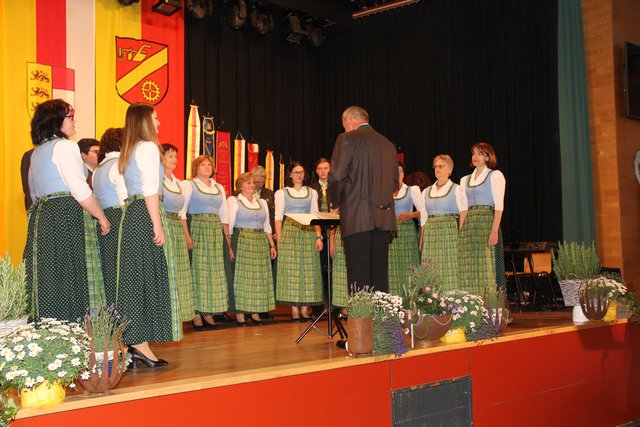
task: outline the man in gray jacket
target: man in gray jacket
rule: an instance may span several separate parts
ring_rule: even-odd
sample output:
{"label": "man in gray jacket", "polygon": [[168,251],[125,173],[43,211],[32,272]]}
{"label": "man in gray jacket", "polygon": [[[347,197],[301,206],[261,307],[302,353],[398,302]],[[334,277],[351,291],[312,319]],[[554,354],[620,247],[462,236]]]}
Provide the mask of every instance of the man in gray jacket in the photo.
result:
{"label": "man in gray jacket", "polygon": [[342,122],[345,132],[338,136],[333,150],[329,180],[329,190],[332,211],[340,214],[347,268],[348,283],[361,287],[365,285],[374,286],[376,290],[388,292],[388,248],[391,232],[396,230],[396,220],[394,206],[393,193],[399,186],[397,155],[395,146],[385,137],[370,127],[368,114],[362,107],[352,106],[345,110],[342,116]]}

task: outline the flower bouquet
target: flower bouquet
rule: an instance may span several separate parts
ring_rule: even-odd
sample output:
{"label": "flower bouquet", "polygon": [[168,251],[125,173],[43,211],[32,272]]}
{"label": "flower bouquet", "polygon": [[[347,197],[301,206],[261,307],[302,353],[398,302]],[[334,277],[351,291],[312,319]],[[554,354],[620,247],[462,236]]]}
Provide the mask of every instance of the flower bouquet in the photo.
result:
{"label": "flower bouquet", "polygon": [[404,314],[402,310],[402,297],[378,291],[373,292],[373,299],[375,304],[373,318],[373,351],[378,354],[392,354],[399,356],[407,351],[404,342],[404,331],[402,325]]}
{"label": "flower bouquet", "polygon": [[[445,291],[444,297],[447,305],[447,309],[451,312],[453,320],[451,329],[443,339],[444,342],[462,342],[466,341],[465,334],[475,332],[483,323],[483,318],[488,318],[488,314],[484,306],[482,297],[475,295],[463,290],[456,290]],[[449,337],[455,337],[453,341]]]}
{"label": "flower bouquet", "polygon": [[[80,325],[50,318],[43,318],[37,323],[32,323],[22,326],[0,339],[0,388],[5,389],[12,387],[21,390],[22,406],[27,407],[49,406],[64,400],[64,385],[74,386],[73,381],[82,370],[86,368],[89,349],[89,338]],[[37,397],[41,390],[53,389],[57,394],[56,400],[51,402],[42,401]]]}
{"label": "flower bouquet", "polygon": [[603,319],[609,321],[616,320],[617,300],[623,298],[627,292],[627,288],[623,283],[612,276],[601,275],[601,276],[589,280],[580,287],[579,294],[580,305],[587,319],[592,320],[598,320]]}

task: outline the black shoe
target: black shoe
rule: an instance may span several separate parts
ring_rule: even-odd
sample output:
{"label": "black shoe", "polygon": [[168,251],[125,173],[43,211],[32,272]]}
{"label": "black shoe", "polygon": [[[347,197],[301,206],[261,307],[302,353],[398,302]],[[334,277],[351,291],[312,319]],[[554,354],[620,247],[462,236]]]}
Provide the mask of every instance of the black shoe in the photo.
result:
{"label": "black shoe", "polygon": [[295,319],[292,315],[291,318],[291,322],[298,323],[302,321],[302,319],[300,317],[296,318]]}
{"label": "black shoe", "polygon": [[236,326],[242,327],[246,327],[247,326],[247,322],[246,320],[241,322],[236,320],[235,322]]}
{"label": "black shoe", "polygon": [[233,323],[236,321],[235,320],[225,313],[226,314],[214,315],[213,318],[216,323]]}
{"label": "black shoe", "polygon": [[199,332],[205,331],[208,329],[204,324],[199,326],[195,324],[195,323],[193,320],[191,321],[192,325],[194,331]]}
{"label": "black shoe", "polygon": [[274,318],[275,317],[268,312],[262,312],[264,313],[259,313],[261,320],[273,320]]}
{"label": "black shoe", "polygon": [[132,368],[136,369],[139,362],[143,363],[150,368],[154,368],[164,366],[168,364],[168,362],[162,359],[155,360],[155,361],[151,359],[146,356],[140,351],[133,347],[129,347],[127,352],[131,355],[132,361]]}
{"label": "black shoe", "polygon": [[253,325],[258,326],[264,325],[263,324],[262,320],[258,320],[254,319],[251,315],[250,319]]}
{"label": "black shoe", "polygon": [[204,328],[206,329],[204,330],[215,330],[219,329],[219,325],[215,323],[211,323],[206,320],[204,316],[201,316]]}
{"label": "black shoe", "polygon": [[314,318],[310,317],[301,316],[300,318],[300,322],[304,323],[307,322],[312,322]]}

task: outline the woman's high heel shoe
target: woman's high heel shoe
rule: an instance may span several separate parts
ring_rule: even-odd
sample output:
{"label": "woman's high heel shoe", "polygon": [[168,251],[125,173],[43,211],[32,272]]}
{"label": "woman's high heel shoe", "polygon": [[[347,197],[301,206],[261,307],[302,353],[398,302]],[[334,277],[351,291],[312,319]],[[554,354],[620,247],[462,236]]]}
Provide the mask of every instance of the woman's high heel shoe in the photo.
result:
{"label": "woman's high heel shoe", "polygon": [[132,361],[132,368],[136,369],[139,362],[143,363],[148,367],[153,368],[167,365],[169,363],[162,359],[155,360],[150,359],[137,349],[133,347],[129,347],[127,352],[131,355]]}
{"label": "woman's high heel shoe", "polygon": [[259,326],[263,325],[263,323],[261,319],[260,318],[256,319],[252,316],[250,316],[251,321],[254,325]]}

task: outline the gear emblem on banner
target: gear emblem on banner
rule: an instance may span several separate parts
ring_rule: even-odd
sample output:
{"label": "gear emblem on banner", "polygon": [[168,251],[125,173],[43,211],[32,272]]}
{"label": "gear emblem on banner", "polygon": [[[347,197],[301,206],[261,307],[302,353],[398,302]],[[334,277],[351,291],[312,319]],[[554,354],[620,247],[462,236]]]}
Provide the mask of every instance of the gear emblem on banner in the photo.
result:
{"label": "gear emblem on banner", "polygon": [[145,80],[141,85],[140,90],[142,95],[145,100],[149,102],[153,102],[159,99],[161,93],[158,85],[152,80]]}

